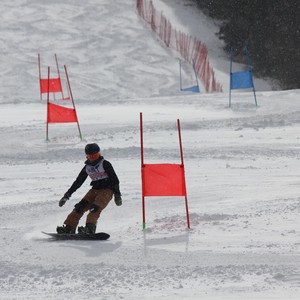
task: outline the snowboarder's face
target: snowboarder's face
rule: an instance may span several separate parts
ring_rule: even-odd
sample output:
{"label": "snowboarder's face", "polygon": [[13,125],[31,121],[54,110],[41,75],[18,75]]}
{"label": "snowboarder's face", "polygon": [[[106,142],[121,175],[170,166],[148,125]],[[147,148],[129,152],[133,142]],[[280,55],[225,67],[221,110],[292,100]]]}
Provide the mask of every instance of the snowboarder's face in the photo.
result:
{"label": "snowboarder's face", "polygon": [[85,157],[90,161],[91,161],[91,162],[96,160],[100,157],[100,153],[95,153],[97,154],[89,154]]}

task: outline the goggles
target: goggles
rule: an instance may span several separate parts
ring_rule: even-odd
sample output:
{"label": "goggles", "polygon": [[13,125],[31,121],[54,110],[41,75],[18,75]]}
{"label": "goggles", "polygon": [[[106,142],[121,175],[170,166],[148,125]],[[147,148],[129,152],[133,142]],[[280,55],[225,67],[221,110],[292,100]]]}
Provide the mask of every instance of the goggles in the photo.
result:
{"label": "goggles", "polygon": [[97,153],[93,154],[87,154],[86,156],[89,161],[92,161],[98,159],[100,157],[100,153]]}

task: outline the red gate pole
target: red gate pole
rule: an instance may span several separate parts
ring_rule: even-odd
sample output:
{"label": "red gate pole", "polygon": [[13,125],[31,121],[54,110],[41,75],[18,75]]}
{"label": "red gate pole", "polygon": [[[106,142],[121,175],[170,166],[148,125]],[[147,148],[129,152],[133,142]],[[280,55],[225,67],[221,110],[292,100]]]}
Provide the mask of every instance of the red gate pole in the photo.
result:
{"label": "red gate pole", "polygon": [[143,125],[142,112],[140,112],[140,133],[141,151],[141,168],[142,186],[142,209],[143,225],[143,229],[147,228],[146,227],[146,223],[145,208],[145,199],[144,192],[143,177],[144,159],[144,153],[143,136]]}
{"label": "red gate pole", "polygon": [[60,74],[58,62],[57,56],[58,55],[54,54],[56,63],[57,71],[59,80],[61,87],[61,92],[62,98],[64,101],[64,96],[62,86]]}
{"label": "red gate pole", "polygon": [[48,79],[47,94],[47,112],[46,127],[46,141],[49,141],[48,135],[49,125],[49,98],[50,81],[50,68],[48,65]]}
{"label": "red gate pole", "polygon": [[[66,85],[68,96],[68,97],[62,99],[65,100],[70,100],[71,98],[70,93],[70,89],[68,85],[68,81],[66,84]],[[66,71],[65,73],[66,78],[67,76]]]}
{"label": "red gate pole", "polygon": [[180,153],[181,159],[181,165],[183,169],[184,174],[184,178],[185,194],[185,204],[186,208],[187,224],[189,230],[190,228],[190,222],[188,206],[187,193],[186,188],[184,164],[183,153],[182,143],[181,134],[180,121],[181,120],[177,119],[178,132],[179,138]]}
{"label": "red gate pole", "polygon": [[39,74],[39,78],[40,92],[40,100],[42,100],[42,93],[41,78],[41,74],[40,59],[40,55],[38,52],[38,60]]}
{"label": "red gate pole", "polygon": [[70,94],[74,110],[75,110],[76,118],[77,125],[79,132],[80,138],[82,141],[82,135],[79,124],[76,110],[74,101],[71,88],[69,80],[69,77],[67,71],[66,65],[64,65],[65,72],[67,79],[68,85],[70,92]]}

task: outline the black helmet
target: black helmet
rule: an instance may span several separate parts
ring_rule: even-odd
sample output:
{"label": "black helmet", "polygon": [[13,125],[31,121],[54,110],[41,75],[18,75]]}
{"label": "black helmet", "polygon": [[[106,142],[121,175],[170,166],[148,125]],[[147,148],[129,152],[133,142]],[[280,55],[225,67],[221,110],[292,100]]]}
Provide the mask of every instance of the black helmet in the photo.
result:
{"label": "black helmet", "polygon": [[95,154],[99,152],[100,152],[100,147],[95,143],[90,143],[92,144],[87,144],[85,147],[85,151],[86,155]]}

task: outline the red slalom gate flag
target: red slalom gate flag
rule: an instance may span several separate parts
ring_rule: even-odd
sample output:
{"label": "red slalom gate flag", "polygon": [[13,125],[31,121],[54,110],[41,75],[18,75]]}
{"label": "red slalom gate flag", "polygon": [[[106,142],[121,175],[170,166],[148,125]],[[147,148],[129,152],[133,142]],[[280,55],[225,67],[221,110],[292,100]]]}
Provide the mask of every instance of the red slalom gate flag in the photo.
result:
{"label": "red slalom gate flag", "polygon": [[185,182],[184,167],[179,164],[144,164],[142,168],[142,180],[143,196],[186,196],[186,189]]}
{"label": "red slalom gate flag", "polygon": [[67,108],[48,102],[48,108],[47,123],[65,123],[78,122],[77,116],[75,108]]}
{"label": "red slalom gate flag", "polygon": [[[50,78],[49,81],[49,92],[51,93],[62,92],[62,87],[60,78]],[[48,79],[40,79],[40,88],[41,94],[44,93],[48,93]]]}
{"label": "red slalom gate flag", "polygon": [[144,164],[144,153],[143,130],[143,122],[142,113],[140,113],[140,130],[141,152],[141,166],[142,188],[142,205],[143,225],[143,229],[147,228],[146,227],[146,220],[145,197],[152,196],[184,196],[185,200],[187,223],[188,228],[190,229],[190,224],[188,206],[186,186],[185,179],[185,172],[183,158],[183,154],[181,136],[180,123],[179,118],[177,121],[178,133],[180,150],[181,164]]}

